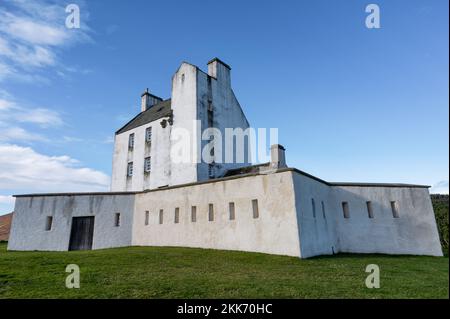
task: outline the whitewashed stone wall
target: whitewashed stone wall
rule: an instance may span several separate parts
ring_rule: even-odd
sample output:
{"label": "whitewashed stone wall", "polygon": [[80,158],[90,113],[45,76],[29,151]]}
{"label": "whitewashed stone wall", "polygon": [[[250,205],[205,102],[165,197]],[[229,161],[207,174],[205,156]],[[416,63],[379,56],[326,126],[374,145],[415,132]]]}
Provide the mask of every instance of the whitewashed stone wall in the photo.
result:
{"label": "whitewashed stone wall", "polygon": [[[128,246],[132,245],[132,228],[134,212],[134,195],[122,195],[108,194],[106,195],[86,195],[54,196],[50,195],[33,197],[20,197],[16,198],[14,214],[8,246],[8,250],[30,250],[63,251],[68,250],[72,223],[72,217],[95,216],[93,240],[93,249],[110,248],[115,247]],[[48,232],[45,228],[48,215],[53,217],[52,228]],[[119,227],[115,227],[115,213],[121,213],[121,223]]]}

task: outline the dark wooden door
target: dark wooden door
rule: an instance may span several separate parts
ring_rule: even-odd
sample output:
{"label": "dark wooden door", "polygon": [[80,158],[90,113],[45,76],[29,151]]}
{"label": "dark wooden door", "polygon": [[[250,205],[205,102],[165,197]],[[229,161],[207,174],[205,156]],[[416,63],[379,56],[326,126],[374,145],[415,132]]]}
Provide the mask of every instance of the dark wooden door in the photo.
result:
{"label": "dark wooden door", "polygon": [[72,224],[70,238],[69,250],[91,250],[92,248],[93,237],[94,225],[94,216],[88,217],[72,217]]}

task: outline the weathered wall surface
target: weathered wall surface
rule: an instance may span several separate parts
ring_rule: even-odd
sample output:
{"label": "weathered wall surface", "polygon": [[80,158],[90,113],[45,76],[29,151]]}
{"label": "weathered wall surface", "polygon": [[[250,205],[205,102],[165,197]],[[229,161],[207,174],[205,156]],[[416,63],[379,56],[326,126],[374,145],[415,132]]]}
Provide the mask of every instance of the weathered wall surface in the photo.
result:
{"label": "weathered wall surface", "polygon": [[[168,246],[179,246],[248,251],[295,256],[299,256],[299,245],[294,200],[292,176],[292,172],[285,172],[275,174],[251,176],[225,180],[218,182],[211,182],[185,187],[180,187],[136,194],[136,206],[133,230],[133,245]],[[258,199],[259,218],[253,218],[252,199]],[[230,221],[229,214],[229,202],[235,202],[235,219]],[[214,220],[209,222],[208,213],[209,203],[214,205]],[[196,206],[196,222],[191,222],[191,206]],[[179,207],[179,223],[174,222],[175,210]],[[163,224],[159,223],[159,211],[163,209]],[[145,225],[145,211],[149,211],[149,224]]]}
{"label": "weathered wall surface", "polygon": [[[329,186],[303,175],[293,173],[293,178],[295,190],[296,210],[298,223],[301,253],[302,258],[325,254],[332,254],[337,252],[335,224],[336,222],[336,214],[331,196],[331,190]],[[315,208],[313,208],[313,199]]]}
{"label": "weathered wall surface", "polygon": [[[340,187],[333,187],[334,209],[336,213],[336,223],[339,251],[346,252],[401,254],[430,255],[442,256],[442,252],[434,214],[429,193],[427,188],[377,187]],[[341,201],[348,201],[350,217],[346,219],[343,217]],[[390,201],[397,201],[399,218],[393,218]],[[367,201],[372,201],[374,218],[368,218]]]}
{"label": "weathered wall surface", "polygon": [[[162,118],[117,135],[115,137],[111,184],[111,191],[140,191],[151,188],[155,188],[169,184],[170,176],[170,156],[169,151],[171,126],[167,125],[164,129],[159,123],[164,119]],[[146,156],[151,156],[151,171],[148,175],[144,173],[144,161]],[[152,127],[152,140],[150,144],[147,144],[145,138],[146,129]],[[127,166],[128,162],[133,162],[133,177],[127,177]],[[129,136],[134,133],[134,149],[128,150]]]}
{"label": "weathered wall surface", "polygon": [[[208,107],[211,107],[213,116],[212,126],[221,132],[221,140],[214,140],[214,144],[219,148],[215,150],[215,162],[213,172],[214,177],[222,177],[226,170],[249,165],[251,164],[247,144],[242,150],[244,161],[238,162],[236,158],[230,163],[226,163],[225,158],[225,129],[229,128],[233,129],[237,128],[245,130],[250,126],[231,88],[230,70],[217,61],[208,66],[210,74],[216,75],[217,79],[201,71],[198,71],[197,98],[197,118],[201,123],[202,131],[209,127],[208,118]],[[208,164],[204,162],[198,164],[198,180],[200,181],[209,179]],[[210,142],[204,139],[201,144],[203,149],[205,145]],[[236,153],[236,144],[231,150],[234,157]],[[221,155],[218,150],[222,150]]]}
{"label": "weathered wall surface", "polygon": [[[68,250],[72,221],[72,217],[95,216],[93,242],[93,249],[127,246],[131,246],[134,202],[134,195],[83,195],[61,196],[16,197],[15,211],[8,246],[8,250],[40,250],[63,251]],[[51,230],[45,231],[47,216],[54,216]],[[115,215],[118,211],[121,215],[121,223],[119,227],[114,227]]]}
{"label": "weathered wall surface", "polygon": [[[294,181],[302,258],[323,254],[330,254],[334,252],[402,254],[429,255],[442,256],[436,224],[429,194],[427,188],[396,187],[354,186],[329,186],[303,175],[294,173]],[[400,218],[394,218],[391,207],[390,201],[396,201]],[[347,202],[349,209],[349,218],[344,218],[342,202]],[[369,218],[367,204],[368,200],[372,204],[373,218]],[[316,215],[314,218],[312,199],[315,199]],[[324,218],[321,205],[324,201],[325,216]]]}
{"label": "weathered wall surface", "polygon": [[[197,181],[197,172],[198,152],[200,140],[200,135],[199,128],[196,121],[197,117],[196,103],[197,89],[197,67],[187,63],[183,63],[174,75],[172,79],[172,97],[171,104],[173,111],[173,120],[172,135],[170,138],[170,145],[164,146],[169,148],[171,153],[170,163],[171,167],[170,185],[174,185],[193,182]],[[182,133],[184,130],[190,140],[182,142],[181,136],[177,133]],[[183,148],[188,145],[187,149]]]}

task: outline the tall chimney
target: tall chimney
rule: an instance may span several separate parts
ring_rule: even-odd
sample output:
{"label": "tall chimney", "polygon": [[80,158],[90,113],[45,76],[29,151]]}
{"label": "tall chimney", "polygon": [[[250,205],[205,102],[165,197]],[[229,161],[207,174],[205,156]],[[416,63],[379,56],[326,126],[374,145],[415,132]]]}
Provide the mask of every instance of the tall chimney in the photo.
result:
{"label": "tall chimney", "polygon": [[283,168],[287,167],[286,163],[285,154],[285,149],[282,145],[278,144],[275,144],[271,145],[271,159],[270,164],[271,168],[277,169],[278,168]]}
{"label": "tall chimney", "polygon": [[143,112],[145,111],[154,105],[162,101],[162,98],[160,98],[154,95],[150,94],[148,87],[145,92],[141,95],[141,112]]}
{"label": "tall chimney", "polygon": [[231,68],[230,66],[219,59],[218,58],[214,58],[208,62],[208,75],[216,79],[218,79],[217,80],[219,84],[223,84],[229,86],[231,85],[230,72]]}

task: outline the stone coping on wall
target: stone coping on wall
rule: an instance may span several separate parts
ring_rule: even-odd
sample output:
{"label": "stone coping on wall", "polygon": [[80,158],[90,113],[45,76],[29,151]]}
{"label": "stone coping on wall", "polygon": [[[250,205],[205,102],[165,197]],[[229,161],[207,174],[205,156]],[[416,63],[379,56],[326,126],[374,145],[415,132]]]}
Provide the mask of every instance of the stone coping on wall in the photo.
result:
{"label": "stone coping on wall", "polygon": [[24,194],[12,195],[15,197],[31,197],[54,196],[85,196],[96,195],[100,196],[105,195],[132,195],[159,191],[186,187],[211,183],[215,183],[225,181],[242,178],[263,175],[267,175],[275,173],[292,172],[311,178],[328,186],[362,187],[385,187],[408,188],[429,188],[432,186],[425,185],[394,183],[368,183],[346,182],[328,182],[295,168],[280,168],[282,169],[277,169],[260,172],[244,174],[207,180],[204,181],[188,183],[170,186],[165,186],[154,189],[139,191],[108,192],[89,192],[67,193],[46,193]]}

